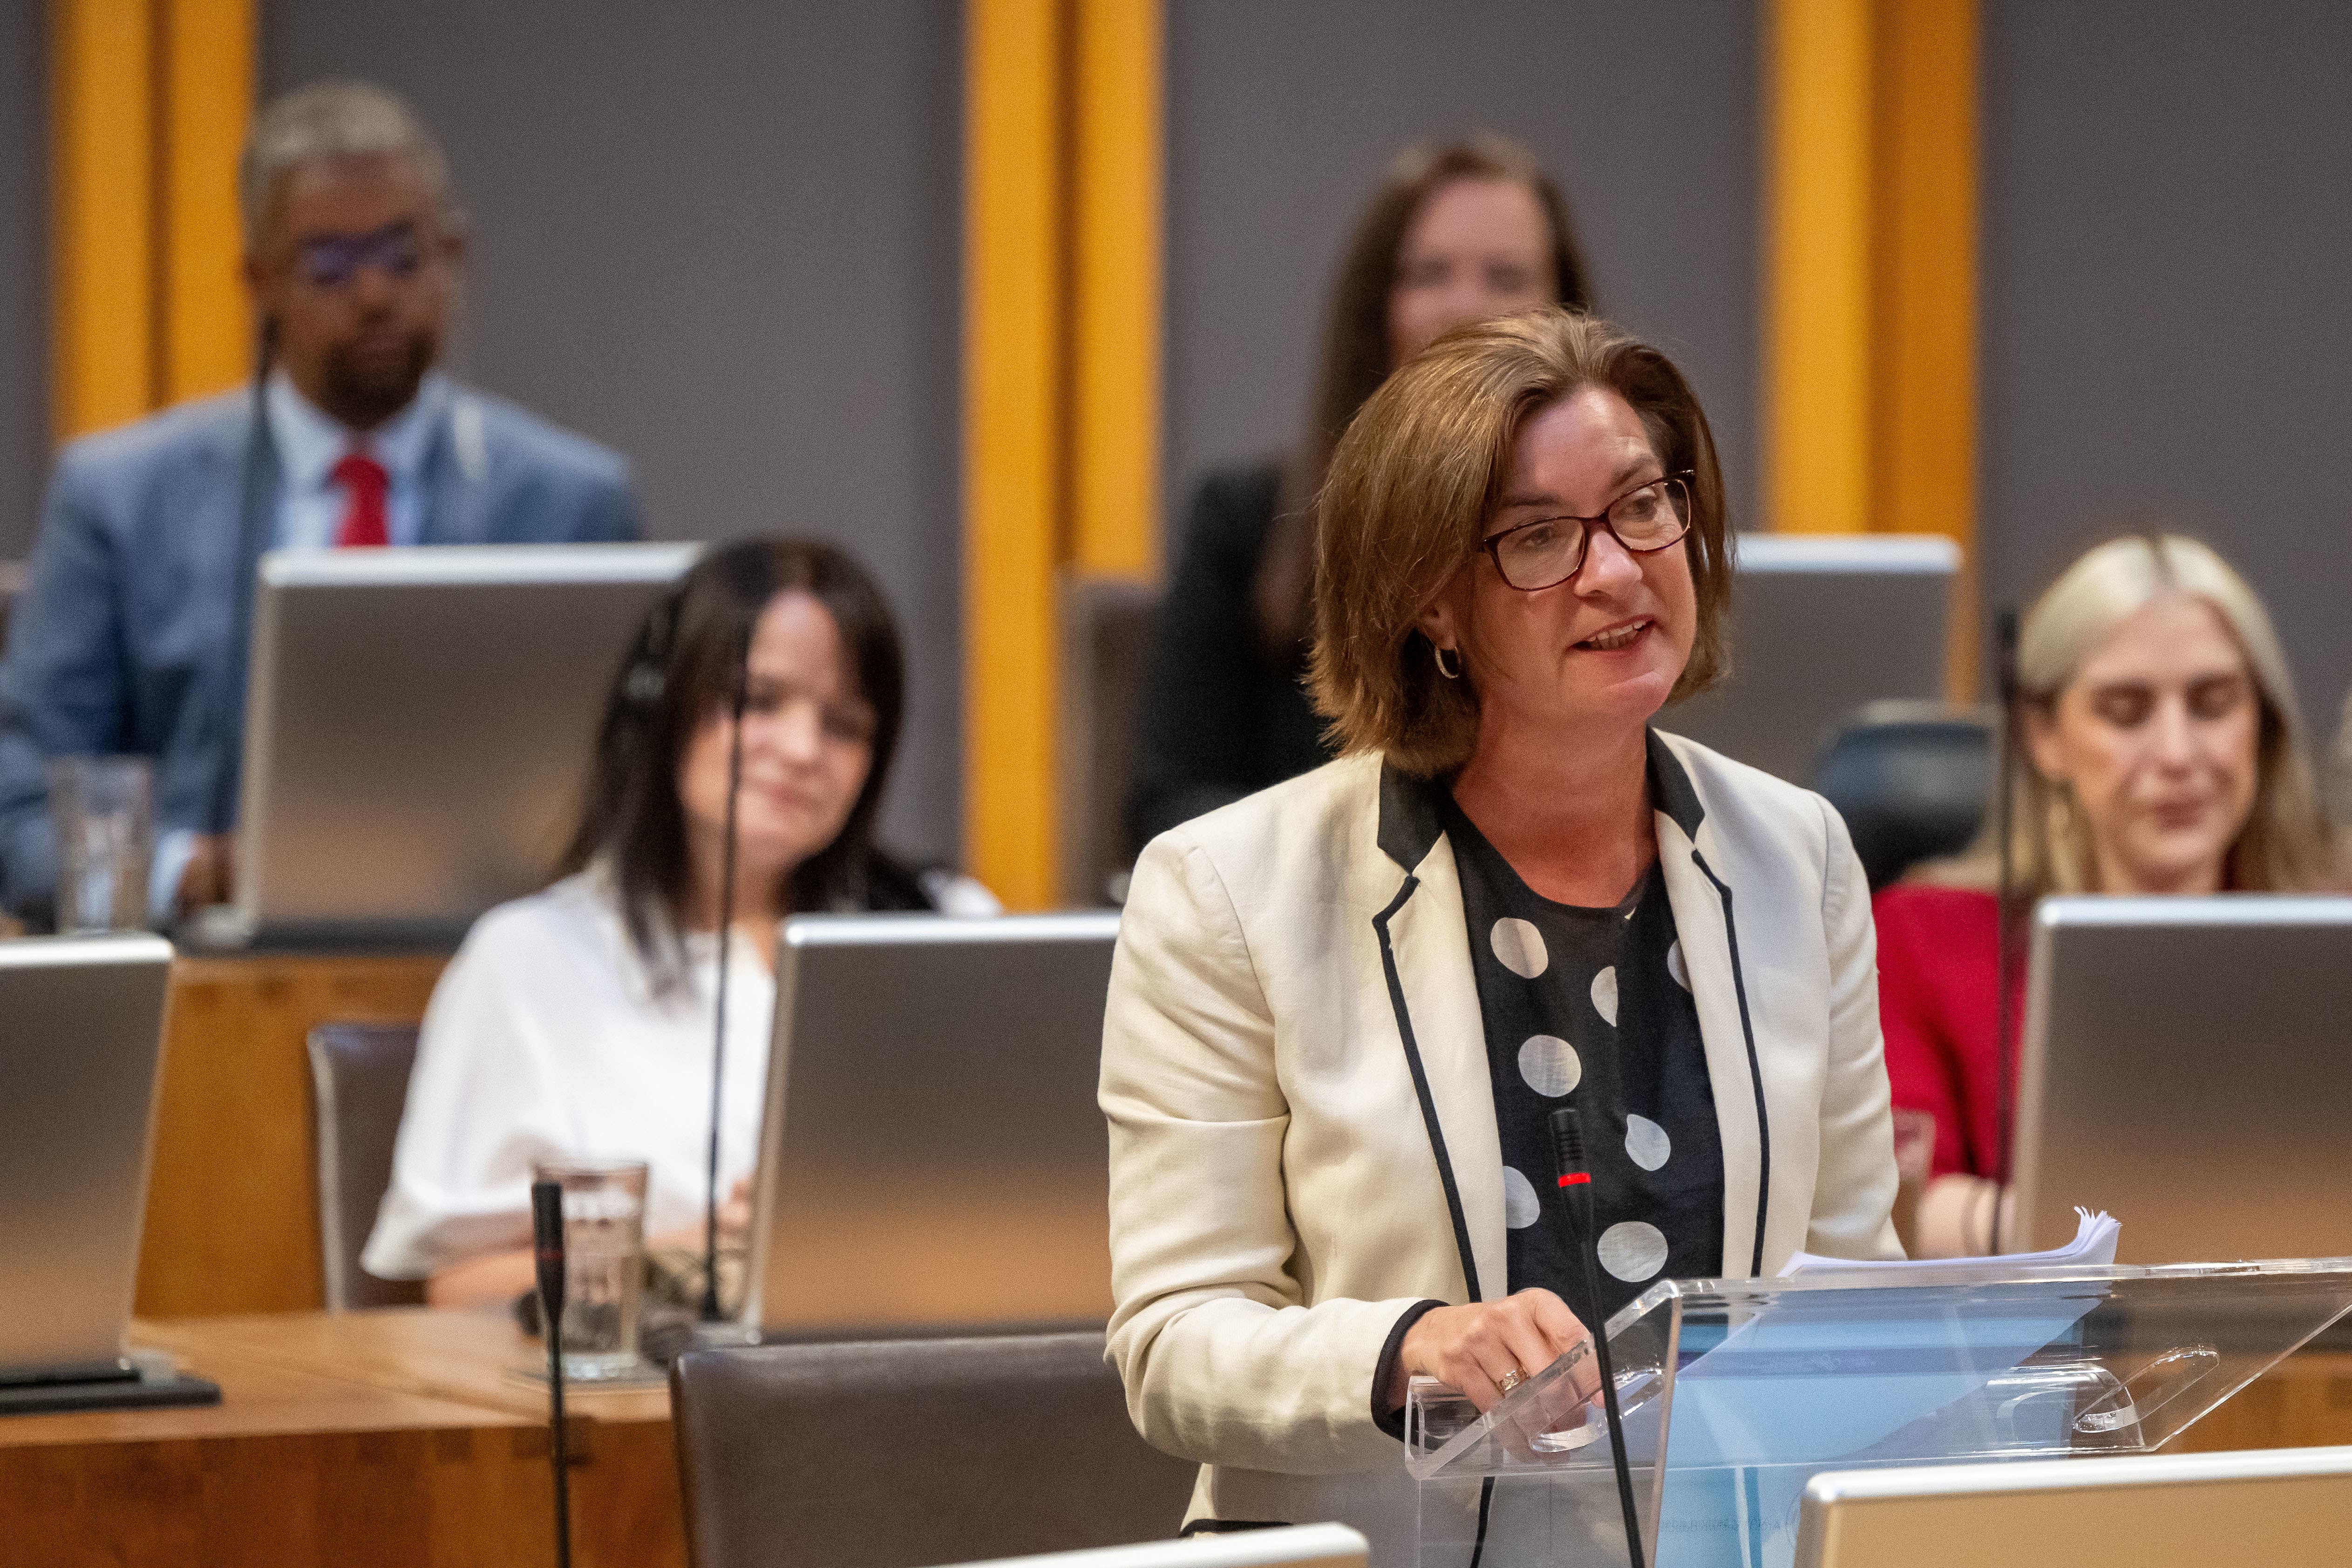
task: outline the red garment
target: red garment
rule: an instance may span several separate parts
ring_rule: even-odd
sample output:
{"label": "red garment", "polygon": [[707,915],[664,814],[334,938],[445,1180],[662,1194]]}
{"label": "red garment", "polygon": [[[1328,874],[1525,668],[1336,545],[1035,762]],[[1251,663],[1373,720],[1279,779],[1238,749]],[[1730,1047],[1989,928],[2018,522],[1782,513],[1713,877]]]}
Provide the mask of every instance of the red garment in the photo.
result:
{"label": "red garment", "polygon": [[[1931,1173],[1996,1176],[1999,1072],[1993,1048],[1997,1011],[1998,929],[1995,898],[1988,892],[1912,883],[1889,887],[1874,896],[1880,1001],[1885,1055],[1894,1106],[1928,1112],[1937,1119]],[[2013,1072],[2024,1002],[2021,971],[2013,993],[2010,1055]]]}
{"label": "red garment", "polygon": [[379,461],[356,449],[341,459],[331,471],[331,477],[344,487],[349,504],[338,531],[338,547],[383,547],[389,543],[386,501],[389,483],[388,472]]}

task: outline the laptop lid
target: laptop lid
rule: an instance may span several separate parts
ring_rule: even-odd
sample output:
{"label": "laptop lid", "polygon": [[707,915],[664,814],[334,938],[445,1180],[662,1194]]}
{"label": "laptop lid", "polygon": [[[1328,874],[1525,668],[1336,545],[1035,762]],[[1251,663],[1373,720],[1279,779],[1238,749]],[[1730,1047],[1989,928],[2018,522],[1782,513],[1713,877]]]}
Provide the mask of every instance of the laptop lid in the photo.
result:
{"label": "laptop lid", "polygon": [[2318,1568],[2343,1561],[2347,1521],[2352,1520],[2352,1448],[2305,1448],[1878,1469],[1827,1472],[1811,1478],[1800,1506],[1794,1568],[1963,1568],[1996,1562],[2007,1568],[2209,1568],[2217,1563],[2262,1563],[2266,1568]]}
{"label": "laptop lid", "polygon": [[1661,713],[1657,725],[1794,782],[1810,783],[1822,744],[1833,727],[1867,703],[1885,699],[1936,699],[1944,695],[1951,591],[1961,559],[1958,545],[1940,536],[1748,533],[1737,536],[1732,601],[1731,671],[1719,685]]}
{"label": "laptop lid", "polygon": [[26,939],[0,943],[0,1381],[64,1380],[98,1374],[117,1364],[132,1305],[148,1171],[172,946],[157,936],[128,934]]}
{"label": "laptop lid", "polygon": [[453,942],[480,912],[545,884],[581,801],[604,705],[641,619],[698,556],[697,544],[564,546],[472,546],[273,552],[260,560],[244,747],[234,918],[206,927],[207,940]]}
{"label": "laptop lid", "polygon": [[796,916],[785,923],[778,949],[776,1023],[756,1187],[747,1322],[786,1331],[1101,1322],[1110,1314],[1107,1130],[1096,1100],[1104,1008],[1118,916],[1105,912],[970,919],[919,915]]}
{"label": "laptop lid", "polygon": [[962,1568],[1367,1568],[1370,1543],[1359,1531],[1335,1521],[1311,1524],[1253,1526],[1224,1531],[1205,1531],[1188,1538],[1065,1552],[969,1563]]}
{"label": "laptop lid", "polygon": [[2033,919],[2013,1159],[2021,1224],[2011,1251],[2055,1246],[2074,1235],[2075,1205],[2110,1211],[2122,1223],[2118,1262],[2143,1264],[2352,1255],[2352,898],[2237,894],[2209,897],[2060,897],[2042,900]]}

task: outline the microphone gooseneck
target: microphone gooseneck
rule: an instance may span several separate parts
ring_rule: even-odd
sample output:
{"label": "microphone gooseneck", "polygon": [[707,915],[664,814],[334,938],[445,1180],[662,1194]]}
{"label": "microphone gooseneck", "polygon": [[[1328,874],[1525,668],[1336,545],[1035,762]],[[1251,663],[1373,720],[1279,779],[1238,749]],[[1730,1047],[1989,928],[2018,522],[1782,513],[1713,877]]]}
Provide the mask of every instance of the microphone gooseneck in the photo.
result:
{"label": "microphone gooseneck", "polygon": [[[2015,1090],[2011,1042],[2013,1035],[2016,921],[2013,821],[2021,763],[2017,714],[2020,694],[2018,665],[2019,619],[2014,607],[2000,612],[1996,629],[1997,686],[2000,705],[1996,768],[1995,831],[1997,840],[1996,939],[1996,1099],[1992,1176],[2003,1189],[2011,1179],[2011,1132]],[[2004,1192],[1996,1190],[1988,1249],[1994,1256],[2003,1251],[2001,1218]]]}
{"label": "microphone gooseneck", "polygon": [[744,719],[747,706],[750,636],[747,631],[731,671],[730,751],[720,860],[719,923],[712,1051],[711,1108],[707,1155],[706,1229],[703,1285],[698,1314],[703,1322],[717,1322],[722,1317],[719,1290],[719,1195],[727,1014],[738,853],[738,810],[741,776]]}
{"label": "microphone gooseneck", "polygon": [[277,325],[274,318],[264,316],[258,327],[249,401],[249,426],[240,463],[237,549],[232,574],[229,639],[215,716],[217,750],[206,808],[205,831],[226,832],[235,825],[241,771],[242,708],[248,678],[256,571],[275,519],[264,518],[263,457],[273,449],[268,422],[267,384],[276,363]]}
{"label": "microphone gooseneck", "polygon": [[1585,1283],[1587,1326],[1592,1336],[1631,1568],[1645,1568],[1645,1553],[1635,1501],[1610,1345],[1599,1294],[1597,1249],[1593,1230],[1591,1182],[1577,1109],[1565,1105],[1550,1113],[1549,1122],[1559,1176],[1561,1227],[1568,1249],[1580,1260]]}
{"label": "microphone gooseneck", "polygon": [[571,1550],[562,1329],[566,1289],[566,1260],[562,1183],[551,1179],[535,1181],[531,1187],[535,1258],[542,1333],[547,1347],[556,1555],[557,1568],[570,1568]]}

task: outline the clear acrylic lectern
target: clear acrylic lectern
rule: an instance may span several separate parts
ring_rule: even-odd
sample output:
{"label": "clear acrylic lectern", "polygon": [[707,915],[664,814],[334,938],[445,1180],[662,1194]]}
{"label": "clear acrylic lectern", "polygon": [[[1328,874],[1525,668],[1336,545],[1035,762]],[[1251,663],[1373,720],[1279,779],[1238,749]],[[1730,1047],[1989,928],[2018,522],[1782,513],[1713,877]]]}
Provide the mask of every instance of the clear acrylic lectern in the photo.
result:
{"label": "clear acrylic lectern", "polygon": [[[1806,1480],[1823,1469],[2153,1452],[2352,1308],[2352,1258],[2223,1265],[1942,1268],[1930,1278],[1897,1268],[1843,1270],[1776,1281],[1662,1281],[1609,1323],[1627,1448],[1651,1563],[1661,1568],[1787,1567],[1793,1556],[1798,1504]],[[1420,1568],[1597,1568],[1626,1562],[1608,1431],[1590,1357],[1562,1357],[1482,1417],[1453,1389],[1416,1378],[1407,1402],[1407,1468],[1418,1486]]]}

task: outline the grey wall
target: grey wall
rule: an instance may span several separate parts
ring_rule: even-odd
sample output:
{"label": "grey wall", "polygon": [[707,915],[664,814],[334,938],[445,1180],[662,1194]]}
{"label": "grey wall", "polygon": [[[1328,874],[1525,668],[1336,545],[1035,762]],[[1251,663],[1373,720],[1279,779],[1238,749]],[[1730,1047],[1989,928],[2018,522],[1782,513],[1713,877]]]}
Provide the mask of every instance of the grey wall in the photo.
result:
{"label": "grey wall", "polygon": [[1288,449],[1303,426],[1325,310],[1346,236],[1396,152],[1412,141],[1491,128],[1528,143],[1567,188],[1602,310],[1667,348],[1694,381],[1718,434],[1737,518],[1751,517],[1758,487],[1757,23],[1753,0],[1681,0],[1630,6],[1600,0],[1169,0],[1166,441],[1171,549],[1190,487],[1204,466]]}
{"label": "grey wall", "polygon": [[0,0],[0,559],[21,558],[28,549],[48,460],[47,309],[47,137],[44,6],[39,0]]}
{"label": "grey wall", "polygon": [[475,238],[457,369],[468,378],[630,455],[656,536],[718,540],[753,532],[813,533],[849,546],[875,571],[898,610],[909,651],[912,701],[885,831],[905,851],[950,857],[960,836],[959,334],[961,9],[955,0],[710,0],[668,5],[653,0],[417,0],[398,6],[352,6],[331,0],[270,0],[265,6],[262,71],[271,91],[329,75],[373,78],[411,97],[445,139]]}
{"label": "grey wall", "polygon": [[2308,714],[2327,737],[2352,675],[2352,98],[2344,84],[2352,54],[2352,9],[2315,3],[2216,7],[2195,0],[2115,0],[2053,6],[2039,0],[1994,0],[1984,10],[1981,521],[1990,606],[2026,601],[2084,547],[2145,515],[2175,521],[2211,541],[2263,593],[2288,646]]}

